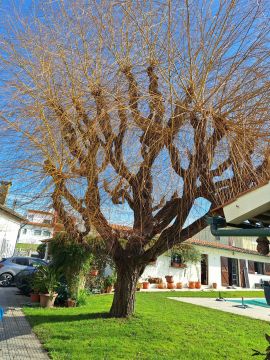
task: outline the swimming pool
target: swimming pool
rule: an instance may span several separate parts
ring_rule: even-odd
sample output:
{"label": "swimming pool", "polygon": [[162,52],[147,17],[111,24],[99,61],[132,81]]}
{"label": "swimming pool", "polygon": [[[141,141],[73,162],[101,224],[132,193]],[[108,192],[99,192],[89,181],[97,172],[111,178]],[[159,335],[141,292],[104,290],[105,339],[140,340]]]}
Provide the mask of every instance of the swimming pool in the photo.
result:
{"label": "swimming pool", "polygon": [[[263,298],[259,298],[257,299],[244,299],[244,304],[247,305],[259,306],[260,307],[270,308],[269,304],[268,306],[265,299]],[[231,299],[226,301],[232,302],[238,304],[242,304],[242,299]]]}

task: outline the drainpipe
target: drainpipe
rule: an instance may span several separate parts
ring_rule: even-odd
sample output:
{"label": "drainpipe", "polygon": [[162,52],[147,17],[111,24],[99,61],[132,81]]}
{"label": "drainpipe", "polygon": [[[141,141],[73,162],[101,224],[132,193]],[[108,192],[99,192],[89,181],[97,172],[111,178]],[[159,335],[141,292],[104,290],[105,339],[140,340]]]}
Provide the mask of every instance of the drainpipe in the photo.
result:
{"label": "drainpipe", "polygon": [[237,225],[227,224],[225,219],[220,217],[209,217],[208,216],[207,221],[210,226],[210,228],[212,235],[217,236],[223,236],[256,237],[270,237],[270,228],[268,227],[254,227],[248,224],[240,225],[242,228],[232,229],[220,229],[229,226],[235,226]]}

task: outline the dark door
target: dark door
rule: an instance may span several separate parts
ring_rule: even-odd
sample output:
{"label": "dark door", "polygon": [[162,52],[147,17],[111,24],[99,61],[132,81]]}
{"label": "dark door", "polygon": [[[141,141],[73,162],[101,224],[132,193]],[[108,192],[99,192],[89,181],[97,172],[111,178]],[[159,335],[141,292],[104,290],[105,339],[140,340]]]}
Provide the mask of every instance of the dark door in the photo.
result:
{"label": "dark door", "polygon": [[222,286],[229,286],[229,273],[228,262],[228,258],[224,257],[221,257],[221,280]]}
{"label": "dark door", "polygon": [[240,264],[240,286],[244,288],[248,287],[246,285],[244,270],[246,267],[246,261],[242,259],[239,260]]}
{"label": "dark door", "polygon": [[230,258],[228,259],[229,275],[229,285],[232,285],[239,286],[239,276],[238,263],[238,259]]}
{"label": "dark door", "polygon": [[204,285],[208,285],[208,256],[209,255],[203,254],[201,260],[201,284]]}

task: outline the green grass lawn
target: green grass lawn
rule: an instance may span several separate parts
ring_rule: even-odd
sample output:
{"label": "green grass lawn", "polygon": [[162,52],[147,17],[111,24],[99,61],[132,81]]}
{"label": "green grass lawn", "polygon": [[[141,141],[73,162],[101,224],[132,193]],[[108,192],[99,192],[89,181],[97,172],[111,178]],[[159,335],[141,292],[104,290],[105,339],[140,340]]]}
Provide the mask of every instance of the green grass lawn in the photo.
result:
{"label": "green grass lawn", "polygon": [[17,243],[16,245],[16,249],[18,249],[26,251],[33,250],[31,251],[36,251],[38,246],[38,244],[33,244],[21,243]]}
{"label": "green grass lawn", "polygon": [[[24,310],[32,327],[54,360],[124,359],[133,360],[146,359],[215,360],[226,359],[231,360],[252,359],[252,348],[264,350],[267,345],[263,335],[270,331],[269,324],[265,322],[167,299],[167,296],[179,296],[180,293],[172,292],[160,292],[158,293],[137,293],[136,316],[128,320],[107,318],[108,313],[112,299],[112,295],[94,295],[89,297],[89,302],[86,306],[78,308],[58,308],[47,310],[36,308],[25,308]],[[200,296],[217,297],[217,292],[188,292],[180,292],[182,296]],[[244,292],[221,292],[224,297],[240,297]],[[262,297],[263,292],[245,292],[245,297]]]}

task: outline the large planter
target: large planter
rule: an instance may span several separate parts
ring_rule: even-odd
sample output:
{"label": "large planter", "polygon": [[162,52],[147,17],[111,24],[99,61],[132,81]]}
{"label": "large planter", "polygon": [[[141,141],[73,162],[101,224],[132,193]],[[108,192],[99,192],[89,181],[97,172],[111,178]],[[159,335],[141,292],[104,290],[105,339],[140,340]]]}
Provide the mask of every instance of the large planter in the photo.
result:
{"label": "large planter", "polygon": [[54,306],[54,304],[55,300],[58,295],[57,293],[52,294],[54,295],[46,294],[40,294],[40,303],[41,307],[46,308],[50,308]]}
{"label": "large planter", "polygon": [[212,287],[213,289],[217,289],[217,283],[212,283]]}
{"label": "large planter", "polygon": [[165,276],[167,284],[168,283],[173,283],[174,282],[173,277],[174,276],[170,276],[168,275],[166,276]]}
{"label": "large planter", "polygon": [[195,289],[195,282],[193,281],[189,281],[188,287],[190,288],[188,289]]}
{"label": "large planter", "polygon": [[149,284],[150,286],[149,282],[144,282],[142,283],[143,285],[143,289],[149,289]]}
{"label": "large planter", "polygon": [[199,281],[195,282],[195,287],[196,289],[200,289],[201,287],[201,283],[202,282]]}
{"label": "large planter", "polygon": [[175,289],[175,284],[173,283],[167,283],[167,289]]}
{"label": "large planter", "polygon": [[177,289],[182,289],[183,287],[183,286],[182,282],[178,282],[176,285]]}
{"label": "large planter", "polygon": [[32,303],[39,303],[40,301],[40,295],[36,293],[31,293],[30,295],[30,299]]}

